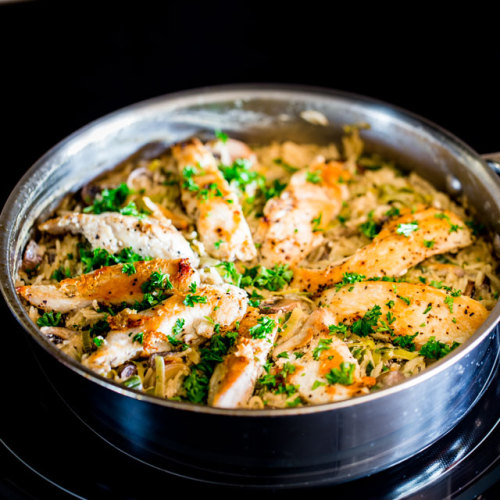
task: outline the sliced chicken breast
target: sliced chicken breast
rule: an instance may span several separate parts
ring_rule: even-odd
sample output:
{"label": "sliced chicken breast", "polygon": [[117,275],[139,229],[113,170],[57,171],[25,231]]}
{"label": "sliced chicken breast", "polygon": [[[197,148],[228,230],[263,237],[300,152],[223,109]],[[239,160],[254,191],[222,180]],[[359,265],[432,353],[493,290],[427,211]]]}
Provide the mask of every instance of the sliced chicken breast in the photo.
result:
{"label": "sliced chicken breast", "polygon": [[472,335],[488,316],[488,312],[483,305],[467,296],[448,293],[445,290],[422,284],[385,282],[381,281],[366,281],[342,287],[338,290],[333,289],[325,291],[319,299],[321,305],[327,309],[332,316],[333,324],[350,324],[364,317],[367,312],[375,307],[380,308],[376,315],[379,320],[375,322],[374,330],[387,334],[389,339],[393,336],[404,336],[417,334],[414,341],[418,349],[432,337],[450,346],[454,342],[463,343]]}
{"label": "sliced chicken breast", "polygon": [[340,211],[342,202],[347,196],[347,186],[341,182],[347,179],[349,175],[340,162],[331,162],[313,164],[309,170],[302,170],[292,175],[289,185],[281,194],[279,198],[272,198],[266,204],[263,211],[264,215],[259,225],[255,238],[261,246],[262,265],[271,266],[275,264],[283,264],[296,265],[306,257],[308,253],[323,241],[322,233],[328,224]]}
{"label": "sliced chicken breast", "polygon": [[369,245],[359,249],[356,253],[340,262],[331,265],[325,268],[317,269],[298,267],[294,269],[294,278],[289,287],[316,294],[336,283],[341,282],[345,273],[358,273],[368,278],[380,276],[400,276],[406,273],[409,268],[434,255],[454,251],[467,246],[472,242],[470,231],[462,220],[452,212],[438,210],[431,207],[412,214],[408,213],[388,223]]}
{"label": "sliced chicken breast", "polygon": [[318,309],[308,319],[299,333],[285,344],[279,345],[279,353],[289,350],[302,353],[302,357],[294,356],[292,351],[288,357],[295,368],[287,377],[286,382],[295,386],[300,398],[312,404],[318,404],[338,401],[369,392],[369,388],[375,384],[375,379],[371,377],[360,377],[360,370],[357,360],[352,356],[346,343],[330,333],[328,327],[335,318],[326,310]]}
{"label": "sliced chicken breast", "polygon": [[217,286],[211,285],[201,285],[194,294],[176,294],[157,306],[141,312],[126,309],[108,320],[112,330],[108,334],[103,345],[83,361],[85,365],[102,374],[132,358],[141,355],[150,355],[156,352],[170,351],[176,346],[181,344],[194,345],[213,335],[215,326],[228,327],[243,318],[247,308],[247,296],[245,291],[232,285]]}
{"label": "sliced chicken breast", "polygon": [[66,313],[73,310],[89,306],[95,301],[106,304],[112,305],[124,303],[133,304],[137,301],[142,300],[144,294],[141,287],[156,272],[167,274],[174,290],[185,292],[193,281],[199,284],[199,273],[192,267],[190,259],[176,259],[172,260],[160,259],[153,260],[133,263],[135,270],[132,274],[124,273],[124,264],[104,267],[93,272],[76,277],[63,280],[57,285],[35,285],[18,287],[16,292],[33,305],[44,310]]}
{"label": "sliced chicken breast", "polygon": [[74,234],[82,234],[89,242],[93,249],[102,248],[113,254],[125,248],[131,247],[134,252],[144,257],[160,258],[164,259],[189,258],[196,266],[199,260],[181,233],[166,219],[161,220],[153,217],[138,218],[133,216],[126,216],[111,211],[99,214],[72,213],[44,222],[39,226],[39,230],[54,234],[63,234],[67,232]]}
{"label": "sliced chicken breast", "polygon": [[218,168],[214,156],[197,138],[183,143],[175,145],[172,150],[178,164],[179,171],[182,177],[181,191],[183,204],[188,214],[195,220],[199,236],[207,251],[211,256],[223,260],[232,261],[236,259],[246,261],[254,259],[257,254],[247,222],[243,214],[241,204]]}
{"label": "sliced chicken breast", "polygon": [[239,336],[233,349],[215,369],[210,381],[208,399],[208,404],[215,407],[226,408],[234,408],[245,406],[254,391],[255,384],[272,347],[279,327],[278,321],[280,314],[261,315],[257,309],[252,309],[241,322],[238,332]]}

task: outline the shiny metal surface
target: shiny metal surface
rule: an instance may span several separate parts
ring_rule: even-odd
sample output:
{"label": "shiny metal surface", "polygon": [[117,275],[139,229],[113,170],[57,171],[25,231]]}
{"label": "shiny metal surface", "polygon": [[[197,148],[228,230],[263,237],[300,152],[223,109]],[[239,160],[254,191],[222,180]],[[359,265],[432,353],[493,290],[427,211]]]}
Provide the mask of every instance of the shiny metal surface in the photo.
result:
{"label": "shiny metal surface", "polygon": [[[9,306],[32,339],[50,355],[45,357],[47,365],[53,365],[55,382],[84,418],[96,424],[109,439],[160,465],[164,456],[214,471],[223,467],[237,476],[250,468],[290,475],[298,468],[330,470],[331,482],[340,482],[385,468],[404,459],[429,445],[453,427],[475,402],[491,372],[498,347],[498,337],[494,329],[500,314],[498,304],[482,326],[467,343],[423,373],[393,388],[339,403],[296,409],[251,411],[247,410],[222,410],[162,400],[126,389],[93,373],[67,357],[39,335],[15,293],[12,280],[31,227],[37,219],[47,217],[65,192],[77,189],[93,177],[127,157],[144,144],[156,141],[169,143],[218,129],[256,144],[284,139],[325,143],[339,138],[345,123],[369,122],[372,128],[362,133],[367,149],[394,158],[399,164],[415,170],[439,188],[455,196],[465,196],[481,221],[500,239],[500,185],[498,179],[477,154],[455,137],[433,124],[393,107],[362,97],[321,89],[253,85],[196,90],[146,101],[109,115],[80,130],[53,148],[26,173],[7,202],[0,217],[0,277],[3,294]],[[302,112],[308,110],[320,111],[327,119],[329,125],[323,126],[304,121]],[[71,388],[66,387],[65,380],[72,380]]]}

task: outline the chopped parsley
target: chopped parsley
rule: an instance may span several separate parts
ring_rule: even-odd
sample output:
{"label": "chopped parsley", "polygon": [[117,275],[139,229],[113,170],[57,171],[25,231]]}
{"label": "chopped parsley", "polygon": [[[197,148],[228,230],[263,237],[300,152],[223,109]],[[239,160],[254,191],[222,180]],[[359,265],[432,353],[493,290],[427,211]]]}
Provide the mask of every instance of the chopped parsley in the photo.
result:
{"label": "chopped parsley", "polygon": [[415,338],[418,334],[418,332],[413,335],[399,336],[392,338],[392,343],[399,346],[400,347],[408,350],[412,352],[414,352],[416,348],[414,341]]}
{"label": "chopped parsley", "polygon": [[175,323],[174,327],[172,329],[172,334],[175,336],[179,335],[182,331],[184,327],[185,321],[185,319],[178,318]]}
{"label": "chopped parsley", "polygon": [[263,266],[256,266],[252,268],[246,268],[241,278],[240,286],[244,287],[253,286],[259,289],[266,289],[272,291],[278,291],[285,287],[293,279],[293,271],[285,264],[277,264],[270,269]]}
{"label": "chopped parsley", "polygon": [[233,262],[224,262],[226,261],[218,263],[215,267],[223,269],[223,277],[230,280],[232,284],[236,286],[240,286],[242,276],[237,270]]}
{"label": "chopped parsley", "polygon": [[316,379],[311,388],[311,390],[314,390],[321,386],[325,386],[326,384],[327,383],[317,380]]}
{"label": "chopped parsley", "polygon": [[258,293],[254,290],[253,289],[252,293],[249,298],[249,305],[252,307],[256,307],[256,308],[260,306],[260,302],[264,299],[264,297]]}
{"label": "chopped parsley", "polygon": [[71,273],[69,269],[68,268],[64,269],[60,267],[54,271],[51,276],[51,279],[56,280],[59,282],[67,278],[71,278]]}
{"label": "chopped parsley", "polygon": [[432,308],[432,303],[428,303],[428,304],[423,314],[426,314],[430,312]]}
{"label": "chopped parsley", "polygon": [[185,189],[192,192],[196,192],[200,190],[200,188],[193,179],[193,176],[198,174],[196,167],[188,166],[184,167],[182,172],[182,176],[184,180],[182,186]]}
{"label": "chopped parsley", "polygon": [[168,275],[159,271],[155,271],[150,276],[150,278],[141,285],[141,290],[143,291],[144,295],[142,302],[136,302],[134,306],[137,310],[144,310],[155,306],[164,301],[168,296],[166,291],[171,290],[173,287]]}
{"label": "chopped parsley", "polygon": [[143,342],[144,334],[145,333],[141,332],[136,334],[132,337],[132,339],[135,343],[136,342],[140,343],[142,346]]}
{"label": "chopped parsley", "polygon": [[128,203],[125,207],[122,207],[129,195],[135,193],[127,186],[126,182],[114,189],[105,189],[97,196],[92,205],[88,206],[83,209],[84,213],[89,213],[100,214],[106,212],[118,212],[123,215],[140,217],[151,214],[150,212],[138,210],[136,204],[132,201]]}
{"label": "chopped parsley", "polygon": [[277,355],[277,358],[282,358],[289,359],[289,356],[287,352],[285,351],[282,352]]}
{"label": "chopped parsley", "polygon": [[381,308],[379,305],[375,305],[375,306],[367,311],[363,318],[356,321],[351,325],[351,331],[356,334],[363,337],[373,333],[375,333],[375,328],[378,322],[381,315]]}
{"label": "chopped parsley", "polygon": [[105,319],[100,319],[100,320],[93,324],[90,329],[90,332],[89,332],[91,336],[105,336],[111,329],[109,324],[107,320]]}
{"label": "chopped parsley", "polygon": [[407,224],[402,223],[397,226],[396,233],[402,235],[406,236],[404,237],[409,237],[411,233],[418,230],[418,224],[417,220]]}
{"label": "chopped parsley", "polygon": [[285,394],[289,397],[298,391],[298,387],[292,384],[287,384],[286,379],[289,374],[293,374],[296,370],[296,366],[289,362],[285,362],[281,369],[282,370],[271,372],[269,363],[264,366],[266,374],[258,379],[258,384],[259,386],[275,393],[276,394]]}
{"label": "chopped parsley", "polygon": [[392,312],[391,313],[390,311],[386,313],[386,318],[389,325],[395,322],[396,321],[396,317],[394,316]]}
{"label": "chopped parsley", "polygon": [[411,299],[407,297],[401,296],[398,295],[398,298],[405,302],[408,305],[410,305],[411,301]]}
{"label": "chopped parsley", "polygon": [[444,300],[445,304],[448,306],[450,312],[453,313],[453,306],[454,298],[453,296],[447,295]]}
{"label": "chopped parsley", "polygon": [[355,363],[342,362],[339,368],[332,368],[329,373],[327,373],[325,377],[329,384],[334,384],[351,385],[354,380]]}
{"label": "chopped parsley", "polygon": [[358,226],[360,232],[368,238],[373,239],[380,231],[380,227],[373,219],[373,210],[368,213],[368,220]]}
{"label": "chopped parsley", "polygon": [[276,325],[275,320],[267,316],[263,316],[258,319],[257,324],[250,328],[249,328],[248,332],[251,337],[255,339],[264,339],[272,332]]}
{"label": "chopped parsley", "polygon": [[439,341],[436,341],[434,336],[429,338],[428,342],[424,344],[420,350],[420,355],[428,359],[439,359],[447,355],[453,350],[461,344],[454,341],[451,347]]}
{"label": "chopped parsley", "polygon": [[297,407],[302,402],[300,396],[297,396],[294,400],[290,401],[287,401],[286,406],[289,407]]}
{"label": "chopped parsley", "polygon": [[393,309],[392,308],[395,304],[396,303],[392,300],[390,300],[385,304],[389,309]]}
{"label": "chopped parsley", "polygon": [[274,197],[279,197],[283,190],[286,188],[287,184],[283,183],[277,179],[269,186],[261,186],[261,191],[263,196],[266,201]]}
{"label": "chopped parsley", "polygon": [[311,221],[312,225],[312,229],[313,233],[316,232],[324,231],[324,229],[320,229],[321,221],[322,217],[322,213],[320,213],[317,217],[312,219]]}
{"label": "chopped parsley", "polygon": [[103,345],[104,341],[102,338],[96,337],[94,339],[93,337],[93,342],[97,348]]}
{"label": "chopped parsley", "polygon": [[315,171],[316,172],[307,171],[306,174],[306,181],[310,183],[316,184],[320,184],[321,182],[321,177],[319,172]]}
{"label": "chopped parsley", "polygon": [[198,190],[198,196],[201,200],[205,201],[212,198],[217,197],[223,197],[223,194],[219,187],[218,187],[216,183],[210,183],[207,188],[203,188]]}
{"label": "chopped parsley", "polygon": [[336,291],[337,291],[344,286],[348,284],[353,284],[359,282],[360,282],[366,279],[366,276],[356,273],[352,273],[344,272],[342,281],[336,284],[335,287]]}
{"label": "chopped parsley", "polygon": [[435,241],[433,240],[428,240],[424,239],[423,242],[425,247],[428,248],[432,249],[434,247],[435,243]]}
{"label": "chopped parsley", "polygon": [[225,242],[224,241],[220,239],[214,243],[214,247],[217,249],[219,249],[221,244]]}
{"label": "chopped parsley", "polygon": [[385,211],[385,215],[389,217],[395,217],[400,215],[400,210],[396,207],[391,207],[386,213]]}
{"label": "chopped parsley", "polygon": [[249,184],[256,183],[260,186],[264,185],[266,179],[262,175],[255,171],[251,170],[252,163],[250,160],[242,158],[238,158],[229,166],[219,165],[219,169],[222,173],[227,182],[237,187],[243,192]]}
{"label": "chopped parsley", "polygon": [[104,189],[95,199],[93,204],[84,208],[83,212],[98,214],[105,212],[119,212],[121,207],[131,193],[132,192],[129,188],[126,183],[123,183],[115,189]]}
{"label": "chopped parsley", "polygon": [[290,173],[294,173],[301,169],[297,167],[292,166],[287,163],[281,158],[276,158],[272,160],[274,161],[272,162],[278,165],[288,172]]}
{"label": "chopped parsley", "polygon": [[331,344],[332,344],[333,339],[323,338],[321,339],[320,339],[317,346],[313,351],[313,359],[315,360],[319,360],[320,354],[324,351],[329,349]]}
{"label": "chopped parsley", "polygon": [[122,273],[129,275],[129,276],[136,273],[136,271],[135,267],[133,263],[125,263],[122,268]]}
{"label": "chopped parsley", "polygon": [[336,325],[329,325],[329,330],[330,334],[337,333],[347,334],[347,327],[346,325],[341,323],[342,324]]}
{"label": "chopped parsley", "polygon": [[225,144],[226,143],[228,139],[228,135],[220,130],[215,130],[214,133],[217,139],[223,143]]}
{"label": "chopped parsley", "polygon": [[464,223],[471,229],[474,236],[478,236],[481,234],[485,231],[485,227],[482,223],[478,223],[472,219]]}
{"label": "chopped parsley", "polygon": [[[145,293],[153,293],[159,289],[162,290],[169,290],[173,288],[173,286],[169,278],[168,274],[164,273],[160,271],[156,271],[151,274],[149,279],[141,285],[141,290]],[[196,282],[192,282],[190,286],[190,290],[193,283],[196,287]]]}
{"label": "chopped parsley", "polygon": [[61,312],[55,313],[51,311],[52,312],[45,312],[41,317],[37,319],[37,325],[40,327],[54,327],[58,326],[61,322]]}
{"label": "chopped parsley", "polygon": [[134,252],[131,247],[124,248],[118,253],[113,255],[103,248],[97,248],[93,250],[89,250],[81,245],[79,247],[80,259],[84,267],[84,273],[88,273],[101,267],[124,263],[134,263],[134,262],[151,260],[151,257],[144,257]]}
{"label": "chopped parsley", "polygon": [[217,334],[213,335],[208,344],[208,347],[200,348],[200,362],[192,367],[191,371],[183,381],[183,388],[185,392],[185,399],[193,403],[205,403],[208,395],[209,381],[218,363],[222,362],[223,358],[234,344],[238,335],[238,332],[229,332],[225,335]]}
{"label": "chopped parsley", "polygon": [[443,220],[447,220],[450,221],[450,217],[447,214],[443,213],[435,213],[434,216],[435,218]]}
{"label": "chopped parsley", "polygon": [[183,302],[183,304],[189,307],[194,307],[196,303],[197,304],[203,303],[207,303],[207,298],[206,296],[202,296],[196,295],[189,293],[185,298]]}

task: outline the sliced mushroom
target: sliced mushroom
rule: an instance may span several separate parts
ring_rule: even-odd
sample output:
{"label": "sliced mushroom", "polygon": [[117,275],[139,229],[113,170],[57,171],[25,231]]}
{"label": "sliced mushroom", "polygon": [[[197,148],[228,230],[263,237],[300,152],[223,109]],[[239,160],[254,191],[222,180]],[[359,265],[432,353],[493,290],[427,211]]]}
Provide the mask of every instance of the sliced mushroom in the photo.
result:
{"label": "sliced mushroom", "polygon": [[406,380],[406,377],[399,371],[388,371],[383,373],[377,377],[377,385],[384,387],[389,387],[394,386]]}
{"label": "sliced mushroom", "polygon": [[44,249],[37,244],[34,240],[30,240],[26,247],[23,257],[22,268],[25,270],[31,270],[41,263],[44,253]]}

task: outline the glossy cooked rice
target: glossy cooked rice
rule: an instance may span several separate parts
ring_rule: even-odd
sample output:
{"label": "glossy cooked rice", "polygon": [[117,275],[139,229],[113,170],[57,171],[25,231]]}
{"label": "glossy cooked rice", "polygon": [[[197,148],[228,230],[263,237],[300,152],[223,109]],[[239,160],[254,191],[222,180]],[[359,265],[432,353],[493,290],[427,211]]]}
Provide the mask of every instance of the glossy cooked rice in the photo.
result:
{"label": "glossy cooked rice", "polygon": [[[276,182],[286,184],[294,171],[309,167],[319,155],[327,160],[343,160],[352,177],[349,183],[349,197],[343,203],[340,213],[323,232],[324,242],[307,256],[302,265],[321,267],[349,256],[372,240],[359,228],[368,221],[383,221],[390,208],[412,208],[421,204],[455,213],[467,222],[472,220],[468,211],[415,173],[405,174],[391,162],[372,155],[363,154],[363,145],[355,128],[345,137],[341,148],[333,144],[324,147],[311,144],[275,143],[253,149],[258,159],[255,169],[265,176],[268,186]],[[168,211],[170,216],[186,228],[181,232],[201,258],[200,266],[202,282],[217,284],[231,281],[217,265],[221,262],[208,255],[193,225],[182,208],[176,166],[168,151],[154,160],[135,160],[99,179],[98,186],[113,188],[124,182],[135,192],[126,199],[135,202],[138,207],[144,207],[144,195]],[[500,283],[497,273],[499,264],[488,235],[476,224],[473,243],[455,253],[435,255],[409,270],[402,280],[414,283],[435,281],[457,290],[462,290],[490,310],[497,302]],[[177,352],[175,359],[153,355],[147,359],[138,359],[110,371],[107,376],[130,387],[168,399],[190,399],[186,394],[186,379],[200,361],[200,355],[205,343]],[[361,377],[369,376],[378,379],[373,391],[388,385],[381,377],[384,373],[398,372],[406,377],[417,374],[432,362],[420,355],[418,351],[401,348],[388,341],[386,336],[376,334],[363,337],[353,334],[346,338],[342,337],[359,364]],[[78,253],[85,242],[84,237],[70,235],[54,236],[43,233],[36,236],[37,251],[42,257],[35,269],[20,269],[16,286],[55,283],[66,277],[81,275],[85,270]],[[308,315],[307,308],[316,307],[314,298],[298,290],[286,288],[278,291],[258,290],[264,301],[278,297],[299,300],[304,306],[295,308],[280,329],[276,342],[278,346],[299,330]],[[262,381],[270,369],[266,365],[246,406],[250,408],[279,408],[308,404],[292,391],[277,393]],[[64,315],[61,325],[84,333],[91,326],[107,318],[110,312],[96,302],[91,306]],[[256,231],[262,215],[263,200],[258,197],[256,186],[249,184],[241,195],[243,209],[252,233]],[[55,215],[71,212],[82,212],[86,205],[79,196],[70,195],[63,200]],[[74,346],[51,337],[68,354],[79,359],[86,354]],[[30,318],[36,323],[44,312],[27,303]],[[260,263],[256,261],[243,263],[246,268]]]}

